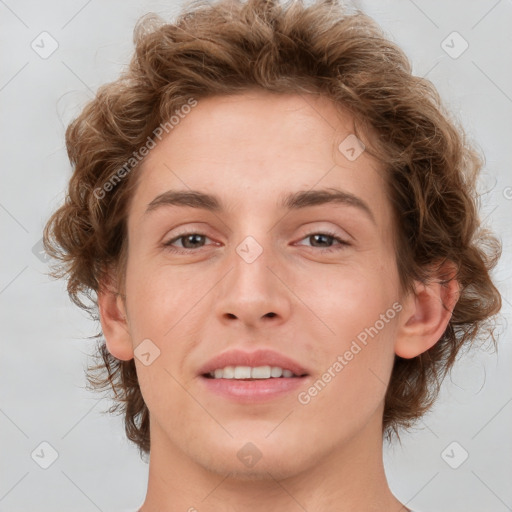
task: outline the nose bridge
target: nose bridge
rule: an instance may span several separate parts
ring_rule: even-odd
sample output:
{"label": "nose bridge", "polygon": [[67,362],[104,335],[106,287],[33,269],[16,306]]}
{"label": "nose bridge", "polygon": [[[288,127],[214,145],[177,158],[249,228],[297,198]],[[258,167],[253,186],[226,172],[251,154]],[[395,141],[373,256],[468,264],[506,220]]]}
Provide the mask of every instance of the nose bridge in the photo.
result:
{"label": "nose bridge", "polygon": [[254,288],[253,296],[269,291],[269,282],[270,272],[269,268],[272,257],[272,244],[269,236],[264,240],[259,236],[260,243],[254,236],[249,235],[239,244],[235,248],[232,260],[234,267],[234,275],[235,281],[242,293],[246,292],[245,288]]}
{"label": "nose bridge", "polygon": [[217,295],[217,312],[224,317],[236,318],[248,322],[256,322],[265,315],[285,317],[289,314],[290,305],[287,290],[278,277],[279,273],[279,256],[274,253],[277,249],[272,241],[272,233],[262,230],[256,235],[247,235],[235,246],[230,254],[227,264],[229,271]]}

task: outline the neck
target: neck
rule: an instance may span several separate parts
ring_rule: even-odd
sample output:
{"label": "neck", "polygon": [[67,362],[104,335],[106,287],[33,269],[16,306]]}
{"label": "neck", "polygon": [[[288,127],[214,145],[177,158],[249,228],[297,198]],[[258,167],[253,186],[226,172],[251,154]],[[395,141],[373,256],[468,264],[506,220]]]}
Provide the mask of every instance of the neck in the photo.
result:
{"label": "neck", "polygon": [[171,441],[155,422],[151,423],[151,446],[148,488],[146,499],[140,511],[145,512],[155,512],[160,509],[169,512],[224,512],[236,510],[247,512],[264,512],[275,510],[318,512],[328,510],[339,512],[352,512],[356,510],[367,512],[409,512],[408,508],[401,504],[390,491],[385,474],[382,456],[382,438],[380,418],[376,418],[341,447],[334,448],[327,454],[309,465],[303,464],[300,470],[284,477],[268,471],[257,479],[234,473],[217,473],[212,469],[201,466]]}

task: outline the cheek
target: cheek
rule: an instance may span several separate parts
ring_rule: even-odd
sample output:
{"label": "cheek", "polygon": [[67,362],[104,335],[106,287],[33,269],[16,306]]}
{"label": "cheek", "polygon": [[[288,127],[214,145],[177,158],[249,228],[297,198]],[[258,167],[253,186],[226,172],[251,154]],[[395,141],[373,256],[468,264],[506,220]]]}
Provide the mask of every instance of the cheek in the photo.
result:
{"label": "cheek", "polygon": [[378,266],[372,267],[368,265],[354,265],[344,268],[335,268],[308,280],[302,284],[303,294],[318,314],[328,322],[334,337],[342,341],[355,336],[364,329],[373,325],[393,304],[398,298],[394,285],[394,274],[391,268]]}
{"label": "cheek", "polygon": [[126,292],[128,300],[128,309],[130,313],[132,335],[136,339],[141,338],[153,338],[162,340],[174,333],[175,326],[182,322],[186,317],[188,322],[188,312],[193,315],[193,306],[204,294],[204,287],[199,278],[196,287],[190,275],[186,275],[178,266],[173,268],[164,265],[144,264],[134,264],[126,282]]}
{"label": "cheek", "polygon": [[[332,380],[331,390],[347,398],[348,402],[366,397],[372,402],[371,396],[379,396],[384,393],[394,361],[394,343],[397,317],[400,307],[396,290],[393,269],[388,268],[382,269],[380,265],[373,268],[368,265],[363,268],[339,269],[326,278],[319,280],[311,280],[308,284],[310,290],[308,294],[311,306],[332,332],[320,347],[311,347],[311,350],[324,350],[323,361],[324,370],[335,374],[337,378],[331,378],[329,374],[325,375],[325,380]],[[334,368],[336,362],[340,363]]]}
{"label": "cheek", "polygon": [[[396,329],[396,312],[391,303],[378,296],[373,295],[369,296],[359,288],[358,296],[355,291],[351,300],[340,299],[332,305],[332,313],[327,320],[335,331],[334,342],[324,344],[321,350],[325,351],[322,356],[323,364],[319,366],[318,373],[308,389],[304,389],[299,401],[303,406],[302,413],[304,422],[311,422],[323,431],[326,437],[344,436],[361,429],[383,404],[394,361],[394,340]],[[311,350],[320,350],[317,346]],[[383,313],[385,320],[380,319]]]}

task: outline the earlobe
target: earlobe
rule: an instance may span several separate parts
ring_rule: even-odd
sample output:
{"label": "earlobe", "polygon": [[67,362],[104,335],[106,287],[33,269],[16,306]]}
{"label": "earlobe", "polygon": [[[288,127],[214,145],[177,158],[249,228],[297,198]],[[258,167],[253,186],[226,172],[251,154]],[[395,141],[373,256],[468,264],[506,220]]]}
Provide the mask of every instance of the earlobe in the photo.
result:
{"label": "earlobe", "polygon": [[134,357],[133,347],[128,325],[125,307],[121,296],[112,288],[108,286],[103,286],[98,293],[98,303],[100,318],[102,329],[106,342],[107,348],[112,355],[118,359],[127,361]]}
{"label": "earlobe", "polygon": [[415,293],[410,295],[406,301],[406,305],[402,313],[395,343],[395,354],[406,359],[415,357],[431,348],[442,336],[451,318],[452,312],[458,300],[460,291],[459,283],[453,278],[443,284],[438,281],[434,281],[428,284],[417,283]]}

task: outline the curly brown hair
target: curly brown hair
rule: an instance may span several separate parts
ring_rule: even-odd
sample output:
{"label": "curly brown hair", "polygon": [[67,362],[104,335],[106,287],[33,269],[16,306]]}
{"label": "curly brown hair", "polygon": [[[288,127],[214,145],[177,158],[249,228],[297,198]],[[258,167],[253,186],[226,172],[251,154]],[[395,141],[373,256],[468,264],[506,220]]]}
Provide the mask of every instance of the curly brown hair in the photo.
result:
{"label": "curly brown hair", "polygon": [[[66,131],[67,152],[74,168],[64,204],[51,216],[43,232],[46,252],[57,260],[50,275],[58,278],[67,276],[70,299],[98,320],[97,291],[116,273],[117,290],[122,294],[127,251],[127,208],[136,184],[138,162],[127,171],[126,163],[179,108],[191,99],[240,93],[255,88],[277,93],[322,94],[354,117],[357,133],[370,134],[367,150],[384,164],[396,228],[395,248],[402,290],[412,291],[414,280],[425,282],[436,277],[437,266],[447,261],[455,264],[457,278],[462,292],[444,334],[432,348],[409,360],[396,356],[385,400],[383,432],[389,440],[402,428],[410,428],[434,403],[442,381],[462,347],[470,346],[485,333],[496,344],[491,321],[501,308],[501,298],[489,275],[501,254],[501,246],[497,238],[480,224],[476,183],[483,157],[469,144],[462,128],[446,111],[435,88],[428,80],[412,75],[410,63],[402,51],[388,39],[372,19],[360,11],[348,12],[335,0],[322,0],[305,7],[302,0],[281,3],[277,0],[220,0],[213,4],[205,0],[198,0],[184,9],[174,23],[166,23],[154,16],[141,18],[134,31],[136,50],[127,70],[116,81],[102,86]],[[134,360],[120,361],[110,354],[99,331],[97,350],[98,364],[88,368],[87,376],[93,390],[113,389],[116,403],[108,412],[119,411],[124,414],[126,436],[138,446],[142,456],[150,453],[149,413],[139,387]],[[122,168],[126,175],[99,197],[98,192]]]}

